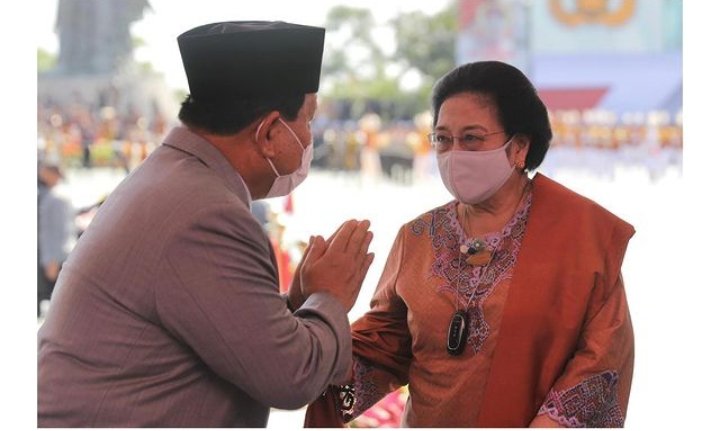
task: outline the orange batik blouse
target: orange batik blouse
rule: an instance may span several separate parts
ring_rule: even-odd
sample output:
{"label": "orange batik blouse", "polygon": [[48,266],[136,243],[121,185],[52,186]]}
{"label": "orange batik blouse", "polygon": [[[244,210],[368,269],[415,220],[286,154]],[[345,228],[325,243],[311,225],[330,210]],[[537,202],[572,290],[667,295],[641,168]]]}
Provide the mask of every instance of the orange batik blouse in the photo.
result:
{"label": "orange batik blouse", "polygon": [[[625,419],[633,367],[633,334],[620,269],[627,244],[634,231],[632,227],[593,202],[538,174],[511,219],[502,230],[479,238],[468,238],[459,223],[456,200],[430,211],[401,227],[370,305],[372,309],[352,325],[354,362],[352,385],[330,388],[307,409],[306,426],[339,426],[355,418],[389,392],[407,383],[409,394],[402,425],[413,427],[526,427],[537,414],[545,414],[562,425],[573,427],[621,427]],[[450,355],[446,349],[450,320],[458,310],[466,312],[468,325],[466,346],[460,355]],[[469,262],[464,252],[480,240],[493,255],[488,263]]]}

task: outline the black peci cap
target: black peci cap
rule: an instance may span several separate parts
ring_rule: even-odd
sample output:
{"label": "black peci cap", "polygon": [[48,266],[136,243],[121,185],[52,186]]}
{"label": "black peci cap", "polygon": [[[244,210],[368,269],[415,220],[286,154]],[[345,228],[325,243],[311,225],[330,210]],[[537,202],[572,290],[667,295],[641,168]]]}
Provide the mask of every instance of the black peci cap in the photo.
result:
{"label": "black peci cap", "polygon": [[325,29],[282,22],[252,21],[233,21],[208,24],[194,28],[178,36],[178,43],[192,98],[200,102],[222,103],[244,98],[256,98],[266,96],[298,95],[317,92],[318,88],[324,43]]}

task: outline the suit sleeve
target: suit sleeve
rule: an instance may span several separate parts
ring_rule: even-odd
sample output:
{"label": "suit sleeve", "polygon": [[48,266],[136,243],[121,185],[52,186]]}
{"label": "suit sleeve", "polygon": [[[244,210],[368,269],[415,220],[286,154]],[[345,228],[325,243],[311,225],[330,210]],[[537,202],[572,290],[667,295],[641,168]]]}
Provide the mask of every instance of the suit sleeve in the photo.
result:
{"label": "suit sleeve", "polygon": [[338,382],[348,373],[351,362],[351,346],[349,324],[346,314],[340,303],[327,293],[314,294],[292,315],[285,299],[278,291],[277,273],[272,263],[266,239],[249,212],[238,214],[237,206],[229,205],[199,211],[188,225],[179,227],[166,248],[161,261],[173,275],[172,280],[164,280],[156,290],[156,306],[161,323],[175,336],[187,344],[215,372],[266,406],[287,409],[296,409],[315,399],[329,383]]}
{"label": "suit sleeve", "polygon": [[408,383],[408,371],[412,356],[411,349],[411,337],[407,324],[407,307],[396,292],[396,285],[402,266],[404,239],[404,229],[402,229],[394,242],[378,285],[370,304],[371,309],[352,325],[353,355],[353,366],[352,381],[343,387],[332,386],[315,402],[309,406],[306,415],[305,425],[309,427],[337,427],[355,418],[371,407],[389,393]]}

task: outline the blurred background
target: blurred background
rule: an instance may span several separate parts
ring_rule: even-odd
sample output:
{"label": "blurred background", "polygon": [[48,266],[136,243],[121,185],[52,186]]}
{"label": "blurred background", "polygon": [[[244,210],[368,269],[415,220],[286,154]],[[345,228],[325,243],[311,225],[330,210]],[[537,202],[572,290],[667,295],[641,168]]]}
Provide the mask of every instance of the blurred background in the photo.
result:
{"label": "blurred background", "polygon": [[[501,60],[515,65],[528,75],[549,109],[554,133],[550,150],[538,171],[595,200],[635,226],[637,233],[630,244],[623,270],[636,333],[636,368],[627,421],[629,428],[663,423],[656,410],[658,376],[667,373],[669,364],[660,360],[669,335],[678,333],[677,323],[667,317],[683,274],[658,268],[677,268],[676,241],[685,234],[681,205],[683,177],[683,2],[679,0],[375,0],[297,2],[293,1],[48,0],[34,10],[37,47],[37,160],[51,172],[38,171],[38,221],[60,219],[64,250],[69,252],[106,196],[161,143],[169,129],[179,124],[176,114],[188,90],[175,37],[196,25],[225,20],[280,20],[327,27],[318,116],[313,123],[315,156],[310,177],[291,196],[254,202],[253,210],[272,240],[279,263],[281,290],[286,289],[310,235],[330,235],[346,218],[369,218],[376,238],[370,249],[377,254],[350,320],[365,312],[398,228],[413,217],[453,199],[440,182],[436,160],[425,135],[430,131],[429,96],[433,83],[456,65],[477,60]],[[396,426],[406,393],[400,390],[353,424],[360,427]],[[53,272],[38,262],[38,326],[49,306]],[[303,412],[272,411],[269,427],[301,427]]]}

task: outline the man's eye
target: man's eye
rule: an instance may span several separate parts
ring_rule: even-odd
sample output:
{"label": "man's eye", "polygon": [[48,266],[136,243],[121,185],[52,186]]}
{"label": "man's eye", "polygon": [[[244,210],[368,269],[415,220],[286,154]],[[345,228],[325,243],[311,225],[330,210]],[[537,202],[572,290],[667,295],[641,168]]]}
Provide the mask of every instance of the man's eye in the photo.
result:
{"label": "man's eye", "polygon": [[441,144],[446,144],[451,143],[452,139],[450,136],[440,135],[436,135],[436,141]]}

